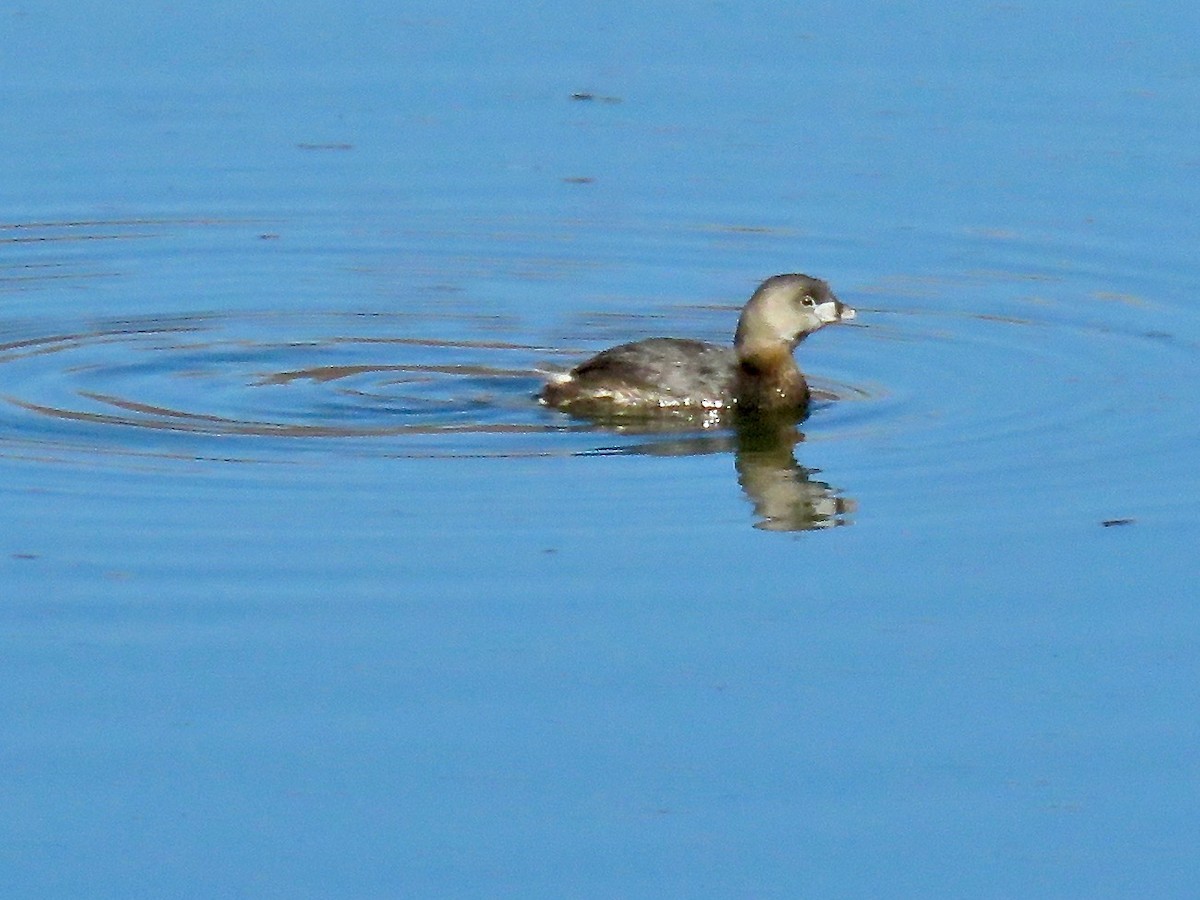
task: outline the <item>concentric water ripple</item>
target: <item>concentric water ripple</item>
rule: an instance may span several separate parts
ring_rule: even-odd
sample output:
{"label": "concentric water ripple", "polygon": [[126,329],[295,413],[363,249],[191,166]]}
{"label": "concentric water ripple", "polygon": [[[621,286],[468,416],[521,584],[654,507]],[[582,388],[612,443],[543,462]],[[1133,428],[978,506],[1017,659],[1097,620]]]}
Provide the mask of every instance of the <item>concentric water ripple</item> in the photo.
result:
{"label": "concentric water ripple", "polygon": [[[1083,504],[1097,520],[1125,514],[1149,467],[1163,476],[1145,486],[1141,503],[1159,504],[1194,481],[1193,449],[1197,430],[1193,419],[1180,411],[1194,408],[1200,367],[1200,352],[1191,336],[1194,323],[1149,300],[1081,298],[1077,300],[1012,303],[1010,314],[910,307],[902,311],[865,310],[860,338],[838,344],[835,374],[857,373],[879,384],[866,404],[833,404],[820,427],[808,430],[809,441],[838,437],[859,473],[853,492],[874,481],[874,492],[912,499],[911,484],[927,484],[925,502],[963,503],[962,515],[983,523],[989,502],[1001,507],[1025,496],[1030,518],[1077,513],[1072,505]],[[944,506],[927,513],[936,518],[949,514]]]}
{"label": "concentric water ripple", "polygon": [[12,447],[203,456],[212,455],[215,439],[236,458],[257,459],[277,445],[293,448],[319,440],[339,439],[352,444],[404,435],[523,434],[553,430],[530,399],[539,381],[531,362],[541,349],[496,341],[443,341],[386,335],[386,316],[322,315],[215,315],[108,322],[66,332],[15,337],[0,342],[0,394],[5,404],[2,441]]}
{"label": "concentric water ripple", "polygon": [[[544,408],[534,399],[548,369],[565,367],[584,353],[482,337],[453,340],[408,336],[412,321],[400,315],[329,313],[268,315],[201,315],[100,322],[84,327],[41,334],[28,324],[0,340],[0,443],[9,455],[62,451],[241,459],[269,458],[331,442],[350,451],[387,455],[540,455],[605,450],[618,432],[642,442],[662,428],[604,428]],[[825,401],[866,395],[850,385],[819,381],[815,386]],[[694,453],[721,449],[720,441],[696,446]],[[676,423],[669,436],[688,430],[687,423]],[[593,435],[580,443],[569,435]]]}
{"label": "concentric water ripple", "polygon": [[[380,455],[552,455],[586,452],[705,453],[731,450],[729,433],[692,426],[693,434],[648,434],[646,427],[604,428],[540,407],[534,398],[546,370],[566,366],[590,350],[557,350],[539,343],[501,340],[484,332],[450,341],[412,334],[412,320],[402,315],[331,312],[194,315],[98,322],[70,329],[46,329],[27,322],[0,335],[0,454],[96,454],[277,461],[313,449]],[[851,440],[873,444],[882,466],[920,469],[923,454],[950,455],[964,471],[983,473],[1050,461],[1084,461],[1095,443],[1117,438],[1128,407],[1162,389],[1161,372],[1196,366],[1196,349],[1162,331],[1143,328],[1142,318],[1078,321],[1051,307],[1009,316],[938,311],[863,309],[860,323],[821,335],[800,349],[801,362],[810,372],[818,402],[800,437],[809,441]],[[1143,445],[1156,437],[1153,430],[1137,437]]]}

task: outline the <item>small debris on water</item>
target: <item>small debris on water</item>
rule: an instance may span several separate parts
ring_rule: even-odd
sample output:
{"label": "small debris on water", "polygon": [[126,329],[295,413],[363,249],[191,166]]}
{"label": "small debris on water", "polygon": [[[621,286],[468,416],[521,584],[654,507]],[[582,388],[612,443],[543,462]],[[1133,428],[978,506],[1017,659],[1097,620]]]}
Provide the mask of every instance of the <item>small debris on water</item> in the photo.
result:
{"label": "small debris on water", "polygon": [[589,92],[575,92],[570,95],[570,100],[578,102],[598,102],[608,104],[618,104],[622,102],[621,97],[599,95]]}
{"label": "small debris on water", "polygon": [[1128,518],[1118,518],[1103,520],[1100,524],[1104,527],[1108,528],[1109,527],[1130,525],[1136,522],[1135,518],[1130,517]]}

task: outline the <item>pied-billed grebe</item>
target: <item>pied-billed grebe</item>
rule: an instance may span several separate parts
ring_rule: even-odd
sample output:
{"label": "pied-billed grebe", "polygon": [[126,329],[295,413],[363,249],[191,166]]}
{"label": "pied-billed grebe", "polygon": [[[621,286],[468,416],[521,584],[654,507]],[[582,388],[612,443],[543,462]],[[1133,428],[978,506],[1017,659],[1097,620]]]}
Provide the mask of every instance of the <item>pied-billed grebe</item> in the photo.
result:
{"label": "pied-billed grebe", "polygon": [[656,337],[607,349],[562,375],[555,376],[543,389],[540,400],[551,406],[585,415],[647,415],[658,411],[693,412],[734,410],[768,412],[804,412],[809,402],[809,388],[791,353],[803,338],[825,326],[854,318],[855,310],[839,302],[825,282],[799,273],[772,276],[760,285],[741,312],[732,348],[694,340]]}

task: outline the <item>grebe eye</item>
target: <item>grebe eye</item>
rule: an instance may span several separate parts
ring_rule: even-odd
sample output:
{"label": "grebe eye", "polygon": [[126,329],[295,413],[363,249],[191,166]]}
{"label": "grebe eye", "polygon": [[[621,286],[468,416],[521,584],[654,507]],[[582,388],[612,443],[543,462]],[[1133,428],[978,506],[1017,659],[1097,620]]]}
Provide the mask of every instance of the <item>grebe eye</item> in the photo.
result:
{"label": "grebe eye", "polygon": [[801,302],[804,306],[811,307],[815,306],[815,302],[814,298],[810,295],[804,295]]}

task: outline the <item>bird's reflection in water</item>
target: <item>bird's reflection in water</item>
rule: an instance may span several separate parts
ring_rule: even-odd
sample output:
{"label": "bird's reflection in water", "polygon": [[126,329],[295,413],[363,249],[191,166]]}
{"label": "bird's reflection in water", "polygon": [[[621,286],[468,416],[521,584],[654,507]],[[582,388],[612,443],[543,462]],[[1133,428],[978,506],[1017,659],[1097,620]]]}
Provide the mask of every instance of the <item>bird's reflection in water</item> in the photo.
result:
{"label": "bird's reflection in water", "polygon": [[[828,483],[812,478],[820,470],[805,468],[795,459],[795,446],[805,439],[794,416],[741,418],[731,429],[708,434],[690,434],[676,438],[658,439],[637,445],[596,449],[594,453],[674,456],[733,452],[739,483],[754,507],[757,528],[774,531],[810,531],[852,524],[851,516],[856,508],[856,502]],[[603,423],[623,433],[656,434],[677,430],[685,426],[684,422],[634,423]]]}
{"label": "bird's reflection in water", "polygon": [[857,504],[827,483],[811,477],[818,471],[801,466],[795,458],[794,447],[804,439],[793,421],[758,418],[737,423],[735,464],[740,484],[753,505],[758,520],[755,527],[766,530],[781,531],[813,530],[851,524],[850,516],[855,510]]}

